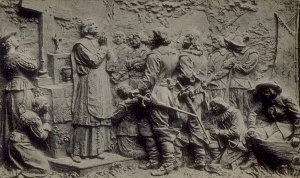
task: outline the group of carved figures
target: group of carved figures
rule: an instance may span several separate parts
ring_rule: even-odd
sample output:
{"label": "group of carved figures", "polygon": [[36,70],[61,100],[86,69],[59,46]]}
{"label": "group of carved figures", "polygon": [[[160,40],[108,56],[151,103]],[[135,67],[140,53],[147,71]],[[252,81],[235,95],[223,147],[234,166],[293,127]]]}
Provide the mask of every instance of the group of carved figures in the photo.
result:
{"label": "group of carved figures", "polygon": [[[298,146],[300,142],[300,109],[294,100],[281,94],[282,88],[275,82],[266,82],[253,86],[251,76],[259,60],[258,53],[247,46],[243,37],[232,34],[226,37],[211,37],[211,44],[204,44],[211,50],[207,59],[205,56],[200,32],[193,30],[188,31],[181,42],[182,47],[178,50],[171,47],[170,34],[165,27],[154,28],[152,41],[139,31],[126,38],[125,33],[118,31],[113,36],[113,46],[109,47],[105,34],[98,36],[97,27],[93,19],[86,19],[80,27],[82,38],[74,45],[71,55],[71,61],[73,72],[73,96],[72,100],[73,132],[70,146],[67,151],[73,161],[78,163],[87,158],[105,159],[102,152],[113,150],[124,156],[138,159],[145,158],[149,161],[138,166],[142,169],[153,169],[151,174],[157,176],[167,174],[187,164],[188,153],[183,150],[193,149],[189,165],[193,168],[221,174],[223,168],[230,169],[247,169],[261,163],[271,169],[298,163]],[[3,117],[1,123],[4,157],[17,171],[8,171],[11,175],[22,174],[29,177],[45,175],[50,169],[47,161],[38,150],[37,144],[41,145],[51,129],[47,121],[47,99],[29,83],[28,74],[38,68],[36,61],[16,50],[18,44],[14,32],[1,37],[3,70],[8,82],[4,95]],[[263,125],[256,125],[256,119],[259,115],[262,119]],[[116,144],[112,138],[116,135]],[[116,145],[117,149],[112,149]]]}

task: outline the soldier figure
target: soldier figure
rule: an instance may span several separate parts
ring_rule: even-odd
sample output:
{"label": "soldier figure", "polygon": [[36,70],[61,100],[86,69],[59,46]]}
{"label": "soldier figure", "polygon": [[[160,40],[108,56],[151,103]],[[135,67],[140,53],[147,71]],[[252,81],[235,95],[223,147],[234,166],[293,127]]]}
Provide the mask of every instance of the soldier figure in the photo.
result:
{"label": "soldier figure", "polygon": [[[286,153],[293,154],[295,150],[291,147],[298,147],[300,140],[300,109],[297,103],[292,98],[282,94],[282,90],[280,86],[275,82],[270,81],[270,82],[261,83],[256,86],[253,95],[254,101],[257,102],[251,111],[249,115],[249,120],[248,135],[250,136],[249,141],[250,148],[252,149],[253,144],[257,144],[259,142],[273,142],[274,148],[270,148],[266,154],[267,155],[272,158],[277,157],[272,160],[272,164],[275,164],[275,160],[281,160],[279,158]],[[260,113],[266,117],[268,125],[260,128],[256,128],[256,117]],[[245,169],[258,164],[253,153],[254,152],[250,152],[250,157],[246,164],[240,168]],[[259,149],[259,145],[254,147],[255,148]],[[298,154],[298,150],[297,148],[295,154]],[[271,153],[272,149],[275,152]],[[261,149],[259,152],[264,151]],[[280,144],[281,142],[284,146]],[[263,157],[267,156],[260,156]]]}
{"label": "soldier figure", "polygon": [[[202,112],[204,108],[203,105],[205,102],[205,95],[201,85],[206,78],[206,68],[207,62],[206,58],[202,55],[202,51],[199,44],[200,33],[195,30],[191,30],[185,37],[183,41],[183,50],[179,57],[178,68],[178,78],[180,88],[181,86],[181,91],[179,95],[179,99],[180,105],[183,110],[187,110],[196,114],[200,117],[202,116]],[[182,115],[181,119],[185,121],[183,124],[181,131],[178,135],[175,141],[175,154],[177,167],[181,165],[182,153],[181,149],[186,145],[190,143],[193,144],[195,153],[195,161],[194,168],[199,170],[203,170],[205,163],[205,154],[204,145],[206,140],[204,138],[204,132],[201,128],[199,123],[195,117],[191,117],[186,115]],[[193,104],[194,109],[188,107]]]}
{"label": "soldier figure", "polygon": [[147,57],[150,52],[150,49],[145,45],[148,41],[146,36],[139,32],[134,34],[133,34],[130,40],[130,44],[133,49],[130,54],[129,57],[128,61],[126,62],[126,66],[128,71],[129,79],[129,85],[135,89],[137,88],[138,84],[142,79],[145,73]]}
{"label": "soldier figure", "polygon": [[[170,106],[173,104],[174,99],[171,90],[173,84],[172,79],[173,73],[177,64],[178,58],[177,51],[169,47],[170,41],[171,43],[167,28],[159,27],[153,30],[153,42],[155,47],[148,56],[146,67],[145,75],[141,83],[139,83],[138,88],[139,92],[144,95],[151,95],[152,99]],[[163,162],[161,166],[158,170],[154,170],[151,174],[156,176],[168,174],[175,169],[174,162],[174,147],[173,142],[175,138],[175,133],[170,128],[169,122],[170,118],[170,113],[165,109],[153,106],[155,107],[149,107],[150,120],[149,120],[153,130],[154,135],[156,138],[158,143],[161,148],[162,162]]]}
{"label": "soldier figure", "polygon": [[[126,67],[128,71],[129,84],[133,89],[137,89],[139,84],[142,80],[145,74],[146,64],[147,59],[149,52],[150,54],[150,49],[145,45],[148,41],[147,37],[140,32],[138,32],[133,34],[130,38],[130,44],[133,49],[129,55],[129,59],[126,63]],[[139,168],[144,169],[154,169],[159,168],[159,158],[158,152],[155,141],[153,137],[153,132],[151,126],[149,122],[149,115],[146,110],[146,109],[142,107],[137,107],[139,108],[135,110],[136,112],[135,116],[139,118],[138,125],[139,133],[143,138],[145,148],[149,158],[149,163],[139,165]]]}
{"label": "soldier figure", "polygon": [[208,76],[205,82],[205,84],[207,87],[209,99],[210,100],[218,96],[220,97],[224,97],[226,91],[228,80],[229,69],[225,69],[224,66],[225,61],[233,57],[233,54],[225,48],[225,44],[223,36],[215,37],[216,36],[212,37],[212,44],[211,44],[213,52],[208,56]]}
{"label": "soldier figure", "polygon": [[[246,119],[250,111],[250,91],[253,87],[252,81],[250,75],[254,70],[258,62],[258,52],[253,50],[245,45],[244,38],[238,35],[234,36],[235,35],[231,35],[224,40],[227,44],[227,48],[233,52],[235,58],[231,58],[231,60],[227,60],[224,65],[224,69],[225,68],[230,70],[229,76],[227,84],[229,88],[228,93],[225,93],[225,95],[229,95],[230,104],[241,111],[244,115],[244,119]],[[246,124],[250,124],[247,121]]]}

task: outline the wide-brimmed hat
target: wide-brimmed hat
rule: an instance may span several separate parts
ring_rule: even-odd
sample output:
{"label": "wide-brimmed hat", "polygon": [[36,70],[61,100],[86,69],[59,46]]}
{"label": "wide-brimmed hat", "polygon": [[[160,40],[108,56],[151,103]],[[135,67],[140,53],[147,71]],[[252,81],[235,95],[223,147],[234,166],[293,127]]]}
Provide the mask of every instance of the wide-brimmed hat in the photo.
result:
{"label": "wide-brimmed hat", "polygon": [[11,32],[7,32],[3,34],[0,38],[0,44],[4,43],[4,42],[12,36],[16,35],[17,33],[17,31],[9,31]]}
{"label": "wide-brimmed hat", "polygon": [[232,34],[230,35],[224,39],[226,41],[236,46],[243,47],[247,46],[246,45],[244,42],[244,38],[243,37],[238,35],[235,36]]}
{"label": "wide-brimmed hat", "polygon": [[268,88],[270,88],[274,89],[277,93],[281,93],[282,91],[282,89],[278,83],[274,81],[267,81],[269,82],[265,82],[257,84],[254,90],[256,92],[254,93],[259,93],[264,90]]}

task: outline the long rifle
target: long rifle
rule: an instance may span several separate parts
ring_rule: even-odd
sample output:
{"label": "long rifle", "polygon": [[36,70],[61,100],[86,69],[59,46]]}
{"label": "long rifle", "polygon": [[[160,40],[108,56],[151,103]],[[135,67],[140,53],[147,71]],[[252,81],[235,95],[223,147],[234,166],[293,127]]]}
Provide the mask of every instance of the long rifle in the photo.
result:
{"label": "long rifle", "polygon": [[[149,98],[151,97],[149,95],[143,96],[138,93],[131,93],[132,95],[132,97],[136,97],[140,99],[141,99],[143,107],[147,106],[146,105],[145,102],[150,102],[153,106],[158,108],[169,109],[183,113],[197,118],[197,120],[202,129],[203,129],[204,133],[208,140],[208,143],[211,143],[210,137],[208,136],[202,123],[198,115],[196,115],[196,110],[195,109],[193,105],[190,106],[188,103],[188,106],[192,108],[191,109],[193,113],[188,112],[175,107],[170,106],[158,101],[153,98]],[[190,99],[190,103],[192,104],[192,102]],[[194,112],[195,114],[193,114]]]}

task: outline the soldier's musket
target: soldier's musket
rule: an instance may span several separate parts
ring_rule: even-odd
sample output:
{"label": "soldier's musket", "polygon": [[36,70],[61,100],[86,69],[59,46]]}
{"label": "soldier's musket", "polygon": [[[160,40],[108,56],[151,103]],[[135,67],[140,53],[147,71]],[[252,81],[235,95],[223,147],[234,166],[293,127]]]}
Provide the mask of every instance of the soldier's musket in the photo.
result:
{"label": "soldier's musket", "polygon": [[[196,117],[199,124],[204,132],[205,135],[208,141],[208,143],[211,143],[210,137],[208,136],[202,123],[198,115],[186,111],[175,107],[170,106],[164,103],[158,101],[150,97],[152,96],[149,95],[143,96],[138,93],[140,92],[135,92],[134,94],[133,92],[131,97],[136,97],[140,99],[141,99],[143,107],[147,107],[146,106],[145,102],[148,102],[155,107],[164,109],[168,109],[183,113],[191,116]],[[193,109],[191,107],[191,110],[195,113],[196,113],[194,108],[193,105],[192,105]]]}
{"label": "soldier's musket", "polygon": [[[207,134],[203,124],[200,117],[195,113],[197,113],[194,105],[190,97],[188,95],[186,98],[186,103],[189,108],[193,112],[188,114],[197,118],[196,119],[198,122],[201,128],[204,132],[206,138],[207,138],[209,145],[211,142],[210,138]],[[182,91],[183,87],[177,80],[177,84]],[[195,114],[192,114],[193,113]]]}
{"label": "soldier's musket", "polygon": [[133,96],[133,97],[137,97],[137,98],[141,99],[143,107],[146,107],[145,101],[146,103],[147,101],[153,105],[157,107],[166,108],[164,109],[169,109],[183,113],[191,116],[198,117],[197,115],[180,109],[175,107],[170,106],[158,101],[151,99],[150,96],[143,96],[138,93],[134,93]]}

